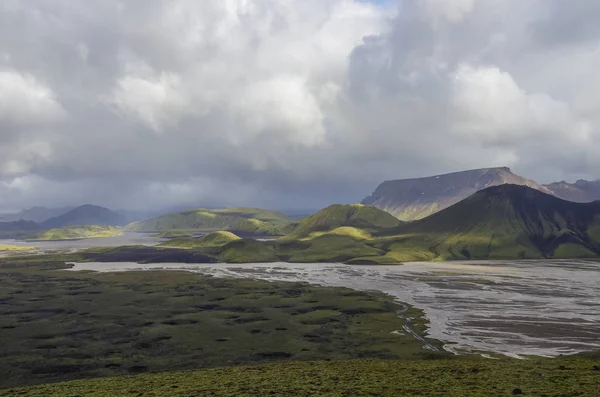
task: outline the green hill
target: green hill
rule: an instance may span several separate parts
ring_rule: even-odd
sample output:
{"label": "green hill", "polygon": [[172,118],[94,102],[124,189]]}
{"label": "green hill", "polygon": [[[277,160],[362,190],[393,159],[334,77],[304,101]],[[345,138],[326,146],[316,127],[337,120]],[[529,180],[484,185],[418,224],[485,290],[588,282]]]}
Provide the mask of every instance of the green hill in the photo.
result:
{"label": "green hill", "polygon": [[38,233],[29,237],[28,240],[66,240],[75,239],[98,238],[114,237],[123,234],[121,229],[110,226],[89,225],[87,226],[72,226],[52,229]]}
{"label": "green hill", "polygon": [[351,205],[332,205],[322,210],[311,216],[302,219],[293,230],[293,231],[286,236],[287,239],[302,238],[308,237],[313,233],[318,233],[327,232],[340,227],[349,227],[361,229],[366,229],[389,228],[398,226],[401,222],[386,212],[373,207],[357,204]]}
{"label": "green hill", "polygon": [[285,227],[291,223],[291,219],[280,213],[273,211],[250,208],[234,208],[218,210],[198,209],[168,214],[145,221],[135,222],[126,226],[126,231],[153,232],[180,230],[196,230],[207,231],[226,230],[241,234],[256,235],[282,235]]}
{"label": "green hill", "polygon": [[240,238],[231,232],[223,231],[216,231],[218,232],[213,232],[199,238],[176,238],[159,244],[159,246],[164,247],[189,248],[214,247],[221,247],[233,241],[239,240]]}
{"label": "green hill", "polygon": [[524,186],[510,185],[502,185],[488,188],[477,193],[447,209],[422,220],[402,226],[390,232],[379,233],[379,237],[394,236],[388,245],[389,251],[398,258],[405,260],[442,259],[459,259],[542,258],[546,257],[561,258],[596,257],[600,254],[600,202],[584,204],[569,202]]}

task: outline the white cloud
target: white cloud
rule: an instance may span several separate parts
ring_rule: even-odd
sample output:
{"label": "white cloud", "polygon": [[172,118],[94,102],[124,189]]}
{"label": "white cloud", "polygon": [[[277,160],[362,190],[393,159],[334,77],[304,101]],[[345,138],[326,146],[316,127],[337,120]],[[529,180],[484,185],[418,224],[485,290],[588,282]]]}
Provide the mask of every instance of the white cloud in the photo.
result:
{"label": "white cloud", "polygon": [[50,88],[36,80],[32,75],[27,74],[23,74],[13,70],[0,70],[0,125],[5,125],[31,127],[43,125],[60,120],[65,114],[59,103],[57,102],[54,94]]}
{"label": "white cloud", "polygon": [[26,204],[63,203],[74,196],[60,194],[59,186],[78,191],[77,201],[100,197],[107,203],[160,202],[194,197],[239,204],[262,203],[293,205],[359,200],[382,180],[506,163],[525,176],[548,182],[554,179],[600,177],[600,78],[600,30],[595,27],[600,10],[592,0],[582,0],[572,7],[558,0],[406,0],[384,3],[359,0],[172,0],[92,1],[84,2],[30,0],[26,6],[15,0],[0,16],[0,175],[9,182],[11,178],[29,181],[27,189],[9,184],[3,191],[3,200]]}

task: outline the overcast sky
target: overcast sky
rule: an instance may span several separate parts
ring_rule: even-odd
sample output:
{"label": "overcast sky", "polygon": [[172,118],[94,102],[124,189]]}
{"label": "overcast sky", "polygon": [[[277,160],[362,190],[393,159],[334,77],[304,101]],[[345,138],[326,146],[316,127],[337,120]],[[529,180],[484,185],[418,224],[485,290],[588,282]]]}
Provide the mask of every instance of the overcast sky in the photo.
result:
{"label": "overcast sky", "polygon": [[155,208],[184,202],[210,206],[249,205],[276,208],[318,208],[334,202],[358,202],[382,181],[491,166],[510,166],[515,172],[541,182],[600,178],[600,4],[597,0],[409,0],[394,1],[336,0],[1,0],[0,5],[0,211],[39,205],[53,206],[92,203],[118,208]]}

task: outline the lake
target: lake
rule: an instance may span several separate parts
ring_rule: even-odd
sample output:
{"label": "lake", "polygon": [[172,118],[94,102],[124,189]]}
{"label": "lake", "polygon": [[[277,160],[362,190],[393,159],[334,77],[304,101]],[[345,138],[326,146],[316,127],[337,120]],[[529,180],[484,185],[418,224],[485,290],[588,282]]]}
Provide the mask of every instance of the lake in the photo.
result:
{"label": "lake", "polygon": [[197,264],[77,263],[72,270],[91,270],[104,272],[140,270],[182,270],[223,277],[248,278],[277,281],[299,281],[326,286],[343,286],[359,290],[384,292],[424,310],[430,322],[429,336],[447,343],[445,349],[454,352],[491,352],[517,357],[528,355],[553,356],[600,349],[600,262],[569,260],[561,261],[541,260],[537,261],[494,261],[409,263],[397,266],[366,266],[335,264],[299,264],[279,263],[257,264]]}

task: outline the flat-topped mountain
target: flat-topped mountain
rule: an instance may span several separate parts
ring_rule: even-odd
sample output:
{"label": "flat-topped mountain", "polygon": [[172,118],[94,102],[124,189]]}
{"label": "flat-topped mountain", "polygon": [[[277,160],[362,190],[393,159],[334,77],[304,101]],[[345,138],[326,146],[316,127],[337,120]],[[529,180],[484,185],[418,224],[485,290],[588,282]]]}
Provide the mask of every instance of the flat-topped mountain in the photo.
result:
{"label": "flat-topped mountain", "polygon": [[560,258],[595,257],[600,255],[600,202],[586,203],[577,203],[566,201],[525,186],[511,185],[501,185],[487,188],[452,206],[429,217],[400,227],[389,233],[398,236],[394,239],[399,242],[391,249],[399,252],[428,251],[432,254],[430,259],[482,259],[555,257]]}
{"label": "flat-topped mountain", "polygon": [[524,185],[546,193],[552,193],[548,188],[515,174],[507,166],[497,168],[488,168],[457,172],[422,178],[395,180],[383,182],[372,194],[361,202],[366,205],[371,205],[388,212],[403,221],[411,221],[424,218],[457,203],[478,191],[491,186],[506,184]]}
{"label": "flat-topped mountain", "polygon": [[81,226],[90,225],[113,226],[119,226],[125,224],[123,217],[113,211],[103,207],[92,205],[82,205],[60,216],[49,219],[41,224],[45,228],[51,229],[54,228],[60,228],[68,226]]}
{"label": "flat-topped mountain", "polygon": [[545,185],[545,187],[552,191],[557,197],[570,201],[585,203],[586,202],[590,202],[600,200],[600,180],[591,181],[583,180],[581,179],[572,184],[564,181]]}

